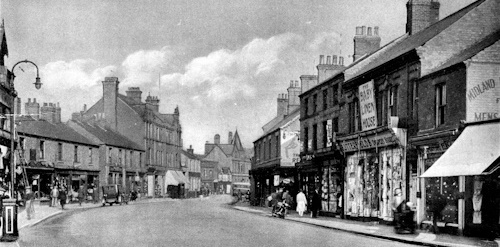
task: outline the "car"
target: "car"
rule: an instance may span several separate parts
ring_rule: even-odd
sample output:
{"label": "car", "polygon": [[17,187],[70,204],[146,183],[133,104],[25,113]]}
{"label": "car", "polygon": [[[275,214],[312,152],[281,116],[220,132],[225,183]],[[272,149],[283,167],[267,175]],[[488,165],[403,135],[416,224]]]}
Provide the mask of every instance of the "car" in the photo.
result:
{"label": "car", "polygon": [[102,186],[103,195],[102,202],[102,206],[106,206],[104,205],[108,204],[111,206],[116,203],[121,205],[123,202],[128,203],[128,199],[126,202],[125,200],[124,191],[121,185],[115,184],[113,185],[108,185]]}

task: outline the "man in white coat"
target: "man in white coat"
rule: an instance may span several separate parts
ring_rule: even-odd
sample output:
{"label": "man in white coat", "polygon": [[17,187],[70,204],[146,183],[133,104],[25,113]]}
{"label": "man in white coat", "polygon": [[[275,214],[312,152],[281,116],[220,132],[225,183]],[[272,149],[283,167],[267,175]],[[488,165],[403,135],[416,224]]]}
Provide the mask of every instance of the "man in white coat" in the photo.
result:
{"label": "man in white coat", "polygon": [[304,211],[306,211],[307,207],[307,199],[305,195],[302,191],[303,190],[299,190],[299,192],[296,197],[296,201],[297,205],[296,210],[298,212],[299,216],[303,216]]}

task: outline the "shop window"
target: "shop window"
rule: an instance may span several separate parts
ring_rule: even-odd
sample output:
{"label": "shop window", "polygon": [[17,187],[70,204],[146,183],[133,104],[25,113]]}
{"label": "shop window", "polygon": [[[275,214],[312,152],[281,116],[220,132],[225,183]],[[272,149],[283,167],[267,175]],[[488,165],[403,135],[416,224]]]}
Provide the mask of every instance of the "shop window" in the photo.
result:
{"label": "shop window", "polygon": [[446,100],[446,85],[444,84],[443,84],[436,85],[435,93],[436,95],[436,108],[435,106],[436,112],[436,126],[438,126],[444,124],[445,120]]}
{"label": "shop window", "polygon": [[63,159],[63,145],[62,143],[58,143],[58,147],[57,154],[58,161],[62,161]]}
{"label": "shop window", "polygon": [[45,157],[45,142],[46,141],[40,140],[39,145],[40,157],[39,155],[40,159],[44,159]]}
{"label": "shop window", "polygon": [[458,223],[458,195],[459,190],[458,183],[459,185],[458,177],[437,177],[435,178],[427,178],[425,182],[426,184],[426,212],[430,212],[426,216],[427,220],[432,220],[431,205],[436,202],[437,195],[442,195],[445,199],[441,213],[440,218],[437,220],[441,222],[452,223]]}

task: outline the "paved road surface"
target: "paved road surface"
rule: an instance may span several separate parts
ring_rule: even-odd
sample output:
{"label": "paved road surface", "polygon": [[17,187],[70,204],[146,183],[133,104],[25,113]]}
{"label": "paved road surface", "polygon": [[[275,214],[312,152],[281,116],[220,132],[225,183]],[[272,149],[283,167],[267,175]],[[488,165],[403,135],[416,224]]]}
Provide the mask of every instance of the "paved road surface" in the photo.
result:
{"label": "paved road surface", "polygon": [[319,246],[323,247],[330,246],[404,246],[404,244],[347,233],[269,217],[264,217],[232,209],[223,203],[225,199],[220,198],[182,200],[107,207],[72,212],[55,217],[35,226],[22,229],[20,233],[22,237],[19,242],[19,246],[250,246],[254,247],[263,246]]}

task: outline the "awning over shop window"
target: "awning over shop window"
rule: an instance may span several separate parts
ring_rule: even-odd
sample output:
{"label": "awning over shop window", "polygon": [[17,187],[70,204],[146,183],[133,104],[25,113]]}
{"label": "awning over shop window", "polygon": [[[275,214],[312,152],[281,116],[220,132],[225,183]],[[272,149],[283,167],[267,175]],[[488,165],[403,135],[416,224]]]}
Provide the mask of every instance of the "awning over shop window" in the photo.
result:
{"label": "awning over shop window", "polygon": [[168,170],[166,173],[165,180],[165,185],[172,185],[176,186],[180,184],[184,184],[184,181],[179,176],[177,172],[177,171]]}
{"label": "awning over shop window", "polygon": [[185,176],[182,171],[176,171],[178,175],[184,182],[184,184],[189,185],[190,183],[188,177]]}
{"label": "awning over shop window", "polygon": [[498,166],[500,161],[500,122],[486,123],[478,125],[473,125],[467,126],[460,136],[456,140],[448,149],[421,177],[439,177],[462,176],[481,175],[487,170],[495,170],[490,166]]}

